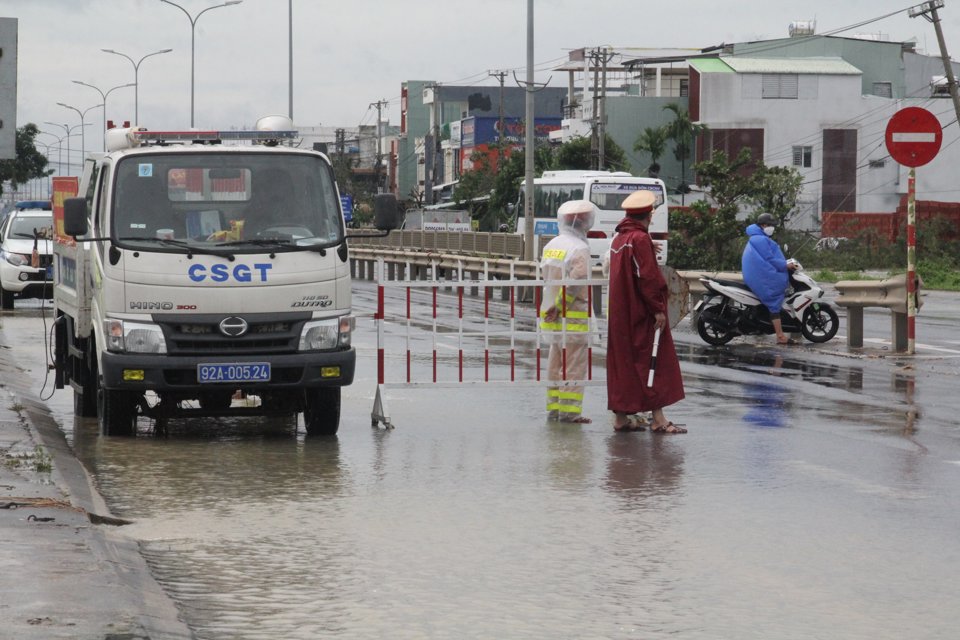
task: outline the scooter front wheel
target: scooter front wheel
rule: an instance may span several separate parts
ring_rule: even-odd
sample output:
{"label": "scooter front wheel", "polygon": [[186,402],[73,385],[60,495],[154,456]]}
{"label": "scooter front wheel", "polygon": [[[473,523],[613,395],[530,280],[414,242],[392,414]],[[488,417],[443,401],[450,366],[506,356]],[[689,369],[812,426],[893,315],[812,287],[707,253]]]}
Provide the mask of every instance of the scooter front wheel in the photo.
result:
{"label": "scooter front wheel", "polygon": [[714,306],[701,309],[696,321],[697,332],[702,339],[710,345],[719,346],[725,345],[735,337],[734,333],[724,327],[716,321],[716,310]]}
{"label": "scooter front wheel", "polygon": [[839,320],[838,315],[832,307],[825,304],[815,303],[803,313],[801,331],[804,337],[808,340],[815,343],[825,343],[835,336],[839,328]]}

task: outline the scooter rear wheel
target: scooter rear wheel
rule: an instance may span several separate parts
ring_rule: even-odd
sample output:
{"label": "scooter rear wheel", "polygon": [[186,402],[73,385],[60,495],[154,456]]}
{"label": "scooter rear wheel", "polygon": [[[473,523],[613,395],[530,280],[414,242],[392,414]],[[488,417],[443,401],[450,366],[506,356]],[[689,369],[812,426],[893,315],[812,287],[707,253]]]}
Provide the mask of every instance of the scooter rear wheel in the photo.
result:
{"label": "scooter rear wheel", "polygon": [[719,346],[725,345],[735,337],[735,334],[724,327],[715,321],[717,312],[715,307],[712,306],[702,309],[697,317],[696,325],[699,336],[710,345]]}
{"label": "scooter rear wheel", "polygon": [[804,337],[808,340],[815,343],[825,343],[835,336],[839,328],[839,319],[835,310],[828,305],[815,303],[803,313],[801,331]]}

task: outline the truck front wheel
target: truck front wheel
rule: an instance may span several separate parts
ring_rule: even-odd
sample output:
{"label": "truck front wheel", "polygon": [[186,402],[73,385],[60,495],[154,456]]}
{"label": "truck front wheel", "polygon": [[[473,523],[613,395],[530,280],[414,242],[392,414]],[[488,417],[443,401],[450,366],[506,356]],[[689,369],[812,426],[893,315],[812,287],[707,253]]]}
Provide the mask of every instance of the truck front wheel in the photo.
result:
{"label": "truck front wheel", "polygon": [[72,374],[81,380],[81,390],[74,390],[74,414],[81,417],[91,417],[99,415],[98,406],[98,374],[96,368],[96,360],[94,359],[91,367],[82,362],[77,361]]}
{"label": "truck front wheel", "polygon": [[339,387],[306,390],[304,394],[304,421],[306,430],[309,435],[334,435],[338,432],[340,412],[341,391]]}
{"label": "truck front wheel", "polygon": [[135,435],[136,431],[137,409],[137,396],[131,392],[104,389],[100,378],[98,386],[97,398],[98,420],[101,434],[105,436],[116,436],[129,437]]}

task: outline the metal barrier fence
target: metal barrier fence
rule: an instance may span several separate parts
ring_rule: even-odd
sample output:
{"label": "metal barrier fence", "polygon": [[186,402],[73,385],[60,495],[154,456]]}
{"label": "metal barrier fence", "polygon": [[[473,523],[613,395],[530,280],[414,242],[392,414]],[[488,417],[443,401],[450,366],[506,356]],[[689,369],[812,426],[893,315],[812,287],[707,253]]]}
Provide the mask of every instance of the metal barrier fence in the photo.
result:
{"label": "metal barrier fence", "polygon": [[[441,275],[439,260],[419,272],[410,263],[401,271],[381,258],[377,260],[371,278],[377,280],[377,389],[371,416],[372,426],[393,427],[384,391],[391,388],[486,386],[596,386],[605,384],[605,379],[596,379],[593,370],[593,348],[602,340],[601,326],[588,307],[588,331],[576,333],[586,338],[587,359],[586,380],[567,378],[567,331],[547,332],[541,328],[538,316],[540,290],[545,284],[536,265],[533,274],[520,275],[513,269],[500,278],[491,277],[490,264],[473,271],[466,270],[464,260],[456,265],[448,264]],[[543,354],[547,335],[560,335],[561,380],[547,380],[543,370]],[[566,286],[587,285],[590,297],[606,280],[561,280],[561,300],[566,300]],[[428,330],[429,349],[419,353],[413,335],[414,326]],[[526,292],[533,292],[532,305],[520,303]],[[494,302],[492,292],[497,289],[502,291],[501,302]]]}

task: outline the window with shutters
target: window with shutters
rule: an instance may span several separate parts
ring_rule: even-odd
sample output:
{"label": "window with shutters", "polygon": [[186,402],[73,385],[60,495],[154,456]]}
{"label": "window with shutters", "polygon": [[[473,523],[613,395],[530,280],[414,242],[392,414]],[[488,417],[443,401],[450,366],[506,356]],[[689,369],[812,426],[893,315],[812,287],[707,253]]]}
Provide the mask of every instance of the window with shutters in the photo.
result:
{"label": "window with shutters", "polygon": [[812,146],[794,146],[792,149],[793,161],[793,165],[807,168],[811,167],[812,161]]}
{"label": "window with shutters", "polygon": [[797,74],[762,74],[762,99],[798,99],[798,87],[799,83]]}
{"label": "window with shutters", "polygon": [[873,82],[873,95],[886,98],[892,98],[892,82]]}

